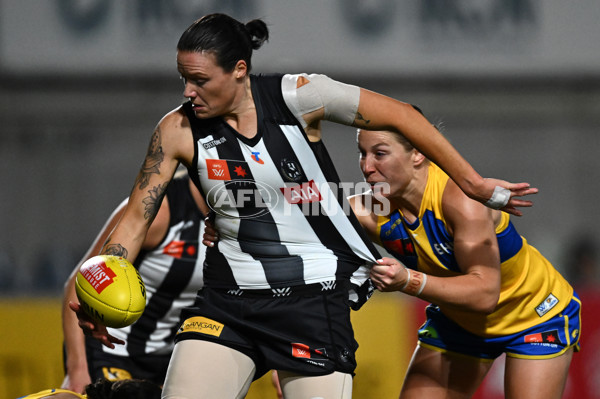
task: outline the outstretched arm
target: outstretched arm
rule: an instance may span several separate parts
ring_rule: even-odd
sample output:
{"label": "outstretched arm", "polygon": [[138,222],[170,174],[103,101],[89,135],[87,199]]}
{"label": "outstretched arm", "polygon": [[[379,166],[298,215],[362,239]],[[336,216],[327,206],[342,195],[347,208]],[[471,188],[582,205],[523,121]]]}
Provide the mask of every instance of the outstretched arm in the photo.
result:
{"label": "outstretched arm", "polygon": [[388,130],[402,134],[408,140],[421,152],[438,165],[454,180],[466,195],[494,209],[500,209],[518,216],[522,214],[516,207],[528,207],[532,205],[531,201],[519,199],[518,197],[538,193],[537,188],[531,188],[528,183],[511,183],[496,179],[484,179],[475,170],[434,126],[410,104],[401,102],[361,88],[360,99],[354,125],[358,127],[370,130]]}
{"label": "outstretched arm", "polygon": [[365,89],[335,81],[323,75],[285,75],[282,84],[283,94],[287,105],[302,124],[310,139],[314,141],[320,138],[320,120],[326,120],[370,130],[386,130],[402,134],[416,148],[443,169],[459,186],[468,196],[494,209],[500,209],[518,216],[522,214],[517,208],[531,206],[532,202],[517,197],[538,193],[536,188],[530,188],[528,183],[515,184],[500,180],[483,178],[474,169],[430,122],[411,105]]}

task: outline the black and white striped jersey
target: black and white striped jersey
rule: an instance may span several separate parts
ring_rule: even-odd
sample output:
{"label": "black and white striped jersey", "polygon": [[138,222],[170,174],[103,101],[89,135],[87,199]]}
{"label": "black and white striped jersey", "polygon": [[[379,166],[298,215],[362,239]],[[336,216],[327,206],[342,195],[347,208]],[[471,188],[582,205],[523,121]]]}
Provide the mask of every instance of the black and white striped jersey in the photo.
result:
{"label": "black and white striped jersey", "polygon": [[153,250],[140,252],[135,264],[145,284],[147,293],[147,302],[145,310],[141,317],[133,325],[119,329],[107,328],[110,334],[125,341],[127,345],[117,345],[114,350],[102,346],[104,351],[117,356],[131,356],[147,354],[168,354],[172,352],[174,344],[174,336],[179,325],[180,312],[182,308],[193,304],[198,290],[203,286],[203,265],[206,247],[200,243],[204,228],[204,216],[198,208],[189,190],[189,177],[173,178],[167,189],[166,195],[169,204],[170,218],[169,228],[161,244]]}
{"label": "black and white striped jersey", "polygon": [[208,204],[216,213],[215,224],[220,235],[219,245],[208,249],[204,273],[205,285],[216,288],[249,290],[254,289],[277,289],[319,283],[350,280],[359,286],[368,276],[368,266],[379,256],[352,212],[328,153],[322,143],[310,143],[299,120],[290,112],[282,93],[282,79],[284,75],[251,75],[251,86],[257,114],[257,135],[251,139],[242,136],[221,118],[197,119],[189,102],[182,105],[191,124],[196,145],[194,162],[195,170],[190,170],[190,174],[203,193]]}

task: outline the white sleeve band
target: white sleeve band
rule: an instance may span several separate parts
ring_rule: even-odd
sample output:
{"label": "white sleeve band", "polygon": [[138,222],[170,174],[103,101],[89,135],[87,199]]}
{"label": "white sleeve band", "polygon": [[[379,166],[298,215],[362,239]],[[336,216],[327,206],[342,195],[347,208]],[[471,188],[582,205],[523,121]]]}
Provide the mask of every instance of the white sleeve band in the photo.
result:
{"label": "white sleeve band", "polygon": [[511,190],[498,186],[496,186],[493,193],[491,198],[484,204],[493,209],[500,209],[504,207],[509,202],[511,195]]}
{"label": "white sleeve band", "polygon": [[[354,122],[358,108],[360,96],[360,87],[338,82],[324,75],[314,74],[309,75],[303,74],[301,75],[284,75],[282,82],[282,89],[283,97],[288,107],[305,128],[306,124],[302,117],[306,114],[322,108],[324,109],[324,119],[341,124],[350,125]],[[297,79],[301,76],[305,77],[309,82],[297,89]]]}
{"label": "white sleeve band", "polygon": [[423,273],[423,279],[421,285],[419,289],[416,293],[415,296],[418,297],[422,292],[427,282],[427,274]]}

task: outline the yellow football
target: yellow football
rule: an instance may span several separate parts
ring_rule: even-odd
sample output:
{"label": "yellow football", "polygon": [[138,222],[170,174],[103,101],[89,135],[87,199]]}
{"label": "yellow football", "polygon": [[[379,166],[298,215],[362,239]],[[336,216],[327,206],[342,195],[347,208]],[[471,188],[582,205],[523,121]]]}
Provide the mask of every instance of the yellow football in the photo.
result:
{"label": "yellow football", "polygon": [[97,255],[84,262],[78,271],[75,282],[76,294],[84,311],[94,320],[108,327],[119,328],[131,325],[142,315],[146,305],[146,292],[144,283],[136,268],[125,258],[112,255]]}

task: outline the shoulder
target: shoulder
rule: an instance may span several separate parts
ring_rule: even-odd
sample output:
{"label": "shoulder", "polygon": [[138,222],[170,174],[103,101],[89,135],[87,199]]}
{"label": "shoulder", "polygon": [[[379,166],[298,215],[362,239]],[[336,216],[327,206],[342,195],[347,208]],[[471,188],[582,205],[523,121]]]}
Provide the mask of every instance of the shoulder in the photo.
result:
{"label": "shoulder", "polygon": [[181,129],[190,128],[190,123],[185,111],[183,105],[181,105],[167,113],[159,122],[158,125],[161,129],[166,129],[170,130],[172,129],[176,130]]}

